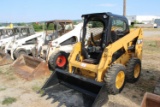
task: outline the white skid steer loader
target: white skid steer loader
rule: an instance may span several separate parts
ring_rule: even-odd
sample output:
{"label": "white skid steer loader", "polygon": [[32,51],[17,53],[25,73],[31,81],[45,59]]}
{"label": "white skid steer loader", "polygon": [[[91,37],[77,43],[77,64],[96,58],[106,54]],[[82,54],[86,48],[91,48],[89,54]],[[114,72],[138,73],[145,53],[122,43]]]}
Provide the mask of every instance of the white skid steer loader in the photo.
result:
{"label": "white skid steer loader", "polygon": [[20,26],[16,27],[12,28],[14,29],[8,28],[4,28],[6,29],[1,30],[2,36],[1,34],[0,45],[0,66],[12,63],[13,62],[13,58],[12,60],[9,54],[7,54],[7,51],[5,54],[5,48],[7,48],[9,42],[10,43],[12,41],[14,41],[18,38],[22,37],[22,32],[21,31],[25,29],[28,29],[28,27]]}
{"label": "white skid steer loader", "polygon": [[[48,68],[48,63],[47,65],[44,59],[38,58],[39,53],[38,55],[37,53],[39,52],[40,54],[40,51],[43,45],[47,45],[49,42],[50,41],[55,39],[68,32],[73,29],[73,22],[70,20],[52,20],[54,21],[49,21],[45,22],[46,26],[46,34],[45,32],[41,35],[43,36],[35,36],[36,38],[35,40],[33,36],[32,37],[35,41],[35,43],[34,44],[22,45],[17,47],[12,45],[14,49],[14,50],[10,52],[14,54],[11,54],[12,58],[18,58],[12,65],[16,71],[17,74],[21,77],[25,79],[30,80],[34,78],[39,77],[41,76],[50,74],[50,72]],[[18,54],[28,54],[26,55],[22,55],[21,57],[17,57],[21,55]],[[64,28],[69,27],[67,30]],[[33,55],[31,56],[26,56],[28,55]],[[17,40],[20,41],[22,40]],[[32,49],[32,53],[31,51]],[[14,48],[15,47],[17,48]]]}
{"label": "white skid steer loader", "polygon": [[3,51],[4,51],[5,46],[7,43],[15,38],[17,38],[19,36],[18,31],[19,33],[19,28],[17,27],[12,28],[14,29],[10,28],[6,28],[0,29],[0,50]]}
{"label": "white skid steer loader", "polygon": [[42,47],[41,56],[44,56],[45,54],[46,58],[45,56],[47,63],[48,61],[49,67],[52,71],[53,70],[56,68],[66,69],[68,63],[67,59],[70,53],[73,48],[74,44],[79,41],[80,41],[81,30],[83,25],[83,23],[79,23],[79,24],[75,26],[75,28],[71,31],[56,39],[50,42],[48,46],[47,52],[45,52],[45,49],[44,51]]}
{"label": "white skid steer loader", "polygon": [[28,28],[21,29],[21,34],[18,38],[11,40],[13,41],[8,42],[5,48],[5,53],[10,54],[10,55],[13,60],[18,58],[21,54],[25,54],[27,55],[31,54],[31,51],[34,46],[35,42],[36,44],[37,37],[42,37],[46,36],[44,34],[44,32],[41,32],[35,33],[33,27],[26,27]]}
{"label": "white skid steer loader", "polygon": [[[45,49],[46,52],[47,48],[49,42],[54,40],[62,36],[68,32],[72,30],[73,30],[74,26],[73,27],[73,22],[70,20],[52,20],[54,21],[49,21],[45,22],[46,24],[47,29],[46,32],[46,37],[45,39],[41,38],[38,38],[37,40],[37,44],[36,42],[35,47],[33,51],[32,52],[33,56],[38,57],[40,57],[40,55],[42,48]],[[50,31],[50,27],[54,27],[54,31],[52,32]],[[43,56],[43,59],[45,59],[44,57],[46,56]]]}
{"label": "white skid steer loader", "polygon": [[[78,25],[72,30],[70,28],[73,26],[71,21],[67,20],[57,20],[53,22],[58,22],[58,25],[61,25],[60,29],[57,30],[50,34],[46,33],[46,38],[44,44],[42,42],[44,41],[40,38],[39,39],[37,39],[37,43],[35,47],[33,52],[34,52],[37,54],[33,57],[24,55],[18,58],[13,64],[14,69],[16,69],[16,73],[21,77],[28,80],[31,80],[37,77],[43,76],[46,74],[50,74],[48,66],[48,62],[49,54],[51,55],[53,46],[50,47],[51,43],[62,43],[63,46],[60,48],[61,47],[57,47],[57,51],[59,49],[63,51],[64,48],[64,52],[69,53],[72,47],[66,44],[69,43],[73,43],[69,45],[73,45],[75,42],[79,41],[80,29],[81,31],[82,24]],[[58,27],[57,24],[54,23],[55,26],[53,27]],[[41,39],[41,43],[40,40],[40,39]],[[79,26],[81,27],[78,27]],[[53,41],[50,41],[51,40]]]}

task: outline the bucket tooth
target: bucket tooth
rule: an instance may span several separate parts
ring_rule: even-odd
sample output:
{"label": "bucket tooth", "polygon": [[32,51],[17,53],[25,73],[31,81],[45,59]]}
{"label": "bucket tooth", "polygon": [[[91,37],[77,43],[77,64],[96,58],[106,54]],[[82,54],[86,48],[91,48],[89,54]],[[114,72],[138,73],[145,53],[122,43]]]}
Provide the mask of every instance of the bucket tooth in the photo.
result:
{"label": "bucket tooth", "polygon": [[[60,107],[64,104],[66,103],[59,103],[57,107]],[[70,106],[65,105],[68,107]]]}
{"label": "bucket tooth", "polygon": [[51,101],[52,104],[58,101],[59,100],[53,99],[52,103]]}
{"label": "bucket tooth", "polygon": [[47,100],[52,98],[52,96],[51,95],[47,95],[49,96],[45,99]]}

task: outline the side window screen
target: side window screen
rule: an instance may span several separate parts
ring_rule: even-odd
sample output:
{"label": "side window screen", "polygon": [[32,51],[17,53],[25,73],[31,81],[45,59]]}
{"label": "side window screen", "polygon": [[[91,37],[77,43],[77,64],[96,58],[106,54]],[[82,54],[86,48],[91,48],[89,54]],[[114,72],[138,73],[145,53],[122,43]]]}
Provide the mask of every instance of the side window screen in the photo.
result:
{"label": "side window screen", "polygon": [[5,32],[7,32],[8,36],[12,36],[13,35],[13,31],[10,29],[9,29]]}
{"label": "side window screen", "polygon": [[30,27],[32,28],[29,28],[30,32],[31,35],[35,33],[34,28]]}
{"label": "side window screen", "polygon": [[127,27],[127,23],[126,25],[125,21],[118,19],[113,19],[112,23],[111,32],[111,42],[114,42],[122,37],[126,34]]}
{"label": "side window screen", "polygon": [[25,36],[23,37],[28,36],[28,29],[26,28],[22,28],[21,30],[22,36]]}
{"label": "side window screen", "polygon": [[118,31],[122,32],[126,31],[126,23],[123,21],[118,19],[114,19],[112,23],[112,31]]}
{"label": "side window screen", "polygon": [[65,26],[65,30],[72,30],[73,28],[72,23],[64,25]]}
{"label": "side window screen", "polygon": [[77,42],[77,38],[74,36],[65,41],[60,44],[61,46],[66,45],[75,44]]}

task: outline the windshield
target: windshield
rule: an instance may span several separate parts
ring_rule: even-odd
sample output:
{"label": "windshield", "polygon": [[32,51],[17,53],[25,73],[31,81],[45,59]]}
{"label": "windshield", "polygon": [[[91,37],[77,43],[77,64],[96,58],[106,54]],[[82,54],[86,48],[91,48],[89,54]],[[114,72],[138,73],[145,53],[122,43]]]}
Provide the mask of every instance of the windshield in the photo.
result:
{"label": "windshield", "polygon": [[19,37],[16,39],[19,39],[29,36],[29,28],[21,28],[20,31]]}
{"label": "windshield", "polygon": [[59,37],[72,30],[73,29],[73,25],[70,21],[70,23],[60,22],[54,22],[50,23],[47,23],[47,29],[46,33],[47,31],[47,35],[46,39],[49,40],[53,40]]}
{"label": "windshield", "polygon": [[86,31],[85,30],[83,38],[84,44],[85,46],[94,45],[94,46],[99,45],[100,45],[103,31],[104,31],[104,26],[105,28],[104,24],[105,25],[103,20],[100,18],[92,17],[94,18],[90,18],[87,22],[86,25],[86,29],[85,27]]}
{"label": "windshield", "polygon": [[2,35],[1,35],[3,39],[6,38],[13,36],[13,32],[14,33],[12,29],[4,29],[6,30],[2,30]]}

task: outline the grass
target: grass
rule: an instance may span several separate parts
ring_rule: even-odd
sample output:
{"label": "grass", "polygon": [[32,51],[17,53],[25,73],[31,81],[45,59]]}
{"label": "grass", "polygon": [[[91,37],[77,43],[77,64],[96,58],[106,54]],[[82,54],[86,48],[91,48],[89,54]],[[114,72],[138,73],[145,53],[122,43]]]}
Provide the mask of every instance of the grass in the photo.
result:
{"label": "grass", "polygon": [[44,94],[44,90],[40,90],[39,92],[42,96]]}
{"label": "grass", "polygon": [[6,88],[0,88],[0,91],[2,91],[6,90]]}
{"label": "grass", "polygon": [[11,75],[13,74],[12,70],[8,67],[0,67],[0,74]]}
{"label": "grass", "polygon": [[14,73],[10,67],[0,67],[0,74],[2,74],[2,75],[7,77],[8,80],[15,80],[16,79],[14,75]]}
{"label": "grass", "polygon": [[155,76],[151,76],[150,78],[151,82],[153,80],[155,80]]}
{"label": "grass", "polygon": [[0,74],[3,74],[3,70],[1,68],[0,70]]}
{"label": "grass", "polygon": [[7,105],[12,104],[12,103],[17,101],[17,99],[13,97],[9,97],[5,98],[2,102],[2,105]]}
{"label": "grass", "polygon": [[133,95],[132,98],[137,98],[137,96]]}
{"label": "grass", "polygon": [[32,90],[36,92],[40,90],[42,88],[36,85],[32,87]]}
{"label": "grass", "polygon": [[8,75],[7,81],[8,80],[15,80],[17,78],[13,75]]}
{"label": "grass", "polygon": [[146,42],[145,40],[143,46],[144,52],[151,54],[160,52],[160,46],[159,48],[156,44],[156,41],[152,40],[147,40]]}

